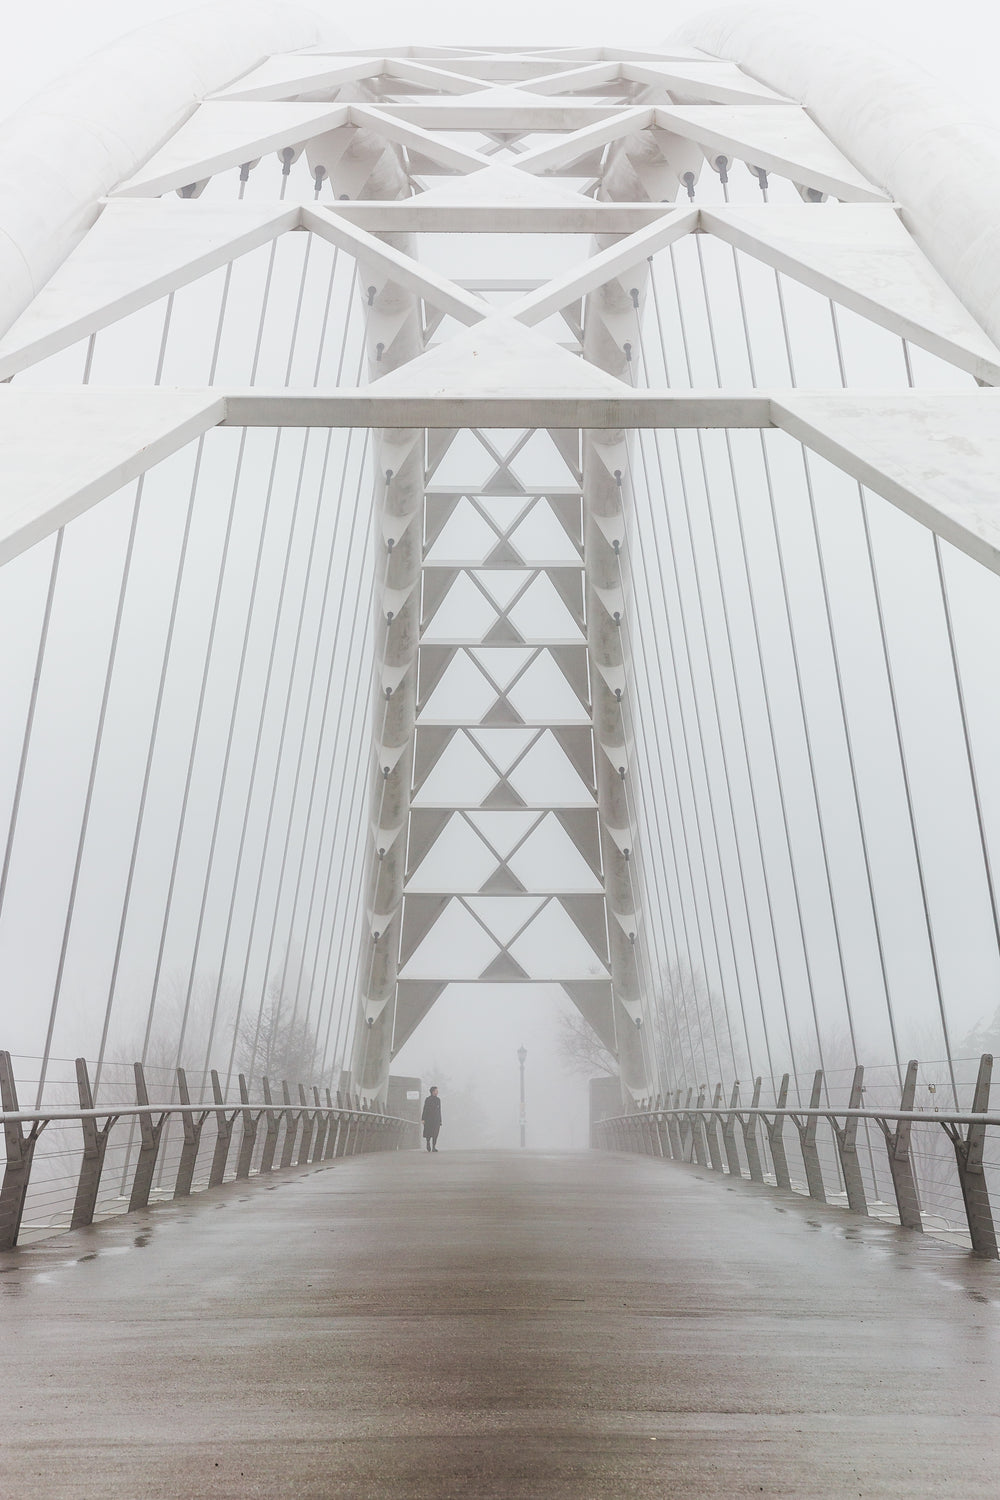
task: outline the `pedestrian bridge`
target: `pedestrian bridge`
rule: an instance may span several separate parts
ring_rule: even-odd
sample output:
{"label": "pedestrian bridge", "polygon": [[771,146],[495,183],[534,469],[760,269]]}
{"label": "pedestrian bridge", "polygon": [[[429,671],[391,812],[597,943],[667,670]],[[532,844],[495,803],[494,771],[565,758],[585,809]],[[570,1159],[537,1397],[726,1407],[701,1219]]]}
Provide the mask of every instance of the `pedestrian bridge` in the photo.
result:
{"label": "pedestrian bridge", "polygon": [[[664,48],[422,45],[361,50],[309,8],[263,1],[204,7],[120,42],[0,128],[0,1044],[0,1218],[5,1496],[79,1496],[956,1495],[996,1489],[998,1107],[992,1055],[1000,1043],[996,643],[1000,635],[1000,351],[994,139],[917,77],[817,27],[749,9],[695,22]],[[589,1153],[476,1152],[448,1110],[438,1163],[414,1148],[414,1108],[457,1006],[490,1008],[514,1057],[513,1013],[529,1003],[559,1016],[591,1088]],[[494,1061],[481,1038],[456,1064],[476,1092]],[[566,1081],[530,1047],[535,1098]],[[522,1091],[505,1096],[512,1140],[527,1137]]]}

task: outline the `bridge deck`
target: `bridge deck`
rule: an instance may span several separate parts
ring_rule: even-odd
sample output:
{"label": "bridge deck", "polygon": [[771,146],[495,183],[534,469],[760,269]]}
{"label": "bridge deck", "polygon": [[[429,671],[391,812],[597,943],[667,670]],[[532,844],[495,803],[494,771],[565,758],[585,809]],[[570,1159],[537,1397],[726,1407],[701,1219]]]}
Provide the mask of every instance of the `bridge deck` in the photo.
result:
{"label": "bridge deck", "polygon": [[199,1500],[204,1497],[328,1500],[335,1497],[649,1497],[994,1495],[1000,1446],[1000,1269],[944,1245],[781,1195],[713,1180],[700,1170],[612,1155],[442,1153],[407,1152],[313,1168],[38,1244],[0,1259],[3,1380],[0,1384],[0,1493],[14,1500]]}

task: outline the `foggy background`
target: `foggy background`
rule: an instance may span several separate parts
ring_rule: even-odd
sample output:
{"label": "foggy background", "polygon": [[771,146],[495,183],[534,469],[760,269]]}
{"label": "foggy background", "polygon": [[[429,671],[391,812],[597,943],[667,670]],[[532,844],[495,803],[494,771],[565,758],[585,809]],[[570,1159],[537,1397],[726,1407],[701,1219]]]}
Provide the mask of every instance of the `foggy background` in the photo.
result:
{"label": "foggy background", "polygon": [[[315,0],[311,8],[333,20],[359,47],[374,45],[631,45],[658,48],[689,18],[724,8],[707,0],[671,0],[612,8],[600,0],[575,0],[575,4],[540,7],[531,0],[514,0],[481,13],[461,0],[427,0],[416,9],[408,0],[386,0],[363,11],[327,0]],[[802,0],[795,6],[761,0],[752,9],[798,9],[921,66],[956,95],[956,107],[964,114],[982,114],[996,121],[998,115],[996,61],[1000,31],[1000,15],[991,0],[957,0],[945,7],[933,0],[845,0],[833,6],[826,0]],[[193,9],[187,0],[94,0],[84,8],[72,0],[40,0],[30,6],[9,7],[4,19],[4,45],[0,58],[0,118],[93,50],[153,20]]]}

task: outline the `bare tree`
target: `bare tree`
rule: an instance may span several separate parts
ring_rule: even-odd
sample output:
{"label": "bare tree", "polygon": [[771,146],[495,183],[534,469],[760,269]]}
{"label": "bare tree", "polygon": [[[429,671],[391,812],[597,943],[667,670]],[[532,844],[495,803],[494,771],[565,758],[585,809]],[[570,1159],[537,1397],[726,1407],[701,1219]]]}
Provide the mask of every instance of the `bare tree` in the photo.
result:
{"label": "bare tree", "polygon": [[[662,971],[649,1011],[648,1031],[668,1089],[729,1082],[746,1075],[748,1064],[745,1051],[738,1038],[732,1037],[724,1000],[712,991],[703,976],[679,961]],[[560,1023],[559,1051],[567,1070],[588,1076],[618,1076],[618,1062],[583,1016],[576,1011],[564,1013]]]}
{"label": "bare tree", "polygon": [[259,1016],[245,1017],[237,1030],[236,1069],[250,1077],[329,1087],[332,1083],[333,1067],[322,1068],[322,1050],[317,1036],[301,1016],[293,1019],[293,1006],[281,996],[279,979],[275,978],[269,984],[265,1004]]}
{"label": "bare tree", "polygon": [[744,1046],[730,1027],[725,1000],[711,990],[704,976],[679,959],[661,971],[651,1020],[669,1087],[698,1087],[718,1082],[727,1084],[746,1075],[749,1066]]}
{"label": "bare tree", "polygon": [[615,1058],[583,1015],[574,1008],[561,1014],[557,1047],[560,1058],[567,1071],[589,1078],[595,1076],[618,1077],[618,1065]]}

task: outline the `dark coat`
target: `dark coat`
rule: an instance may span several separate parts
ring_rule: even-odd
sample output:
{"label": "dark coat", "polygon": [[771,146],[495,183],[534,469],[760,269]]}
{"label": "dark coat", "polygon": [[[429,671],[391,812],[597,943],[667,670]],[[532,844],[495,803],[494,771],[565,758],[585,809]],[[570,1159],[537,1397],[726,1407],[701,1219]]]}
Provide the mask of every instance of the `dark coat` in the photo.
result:
{"label": "dark coat", "polygon": [[435,1095],[428,1095],[424,1102],[421,1117],[423,1124],[423,1137],[432,1137],[437,1135],[441,1126],[441,1102],[439,1097]]}

